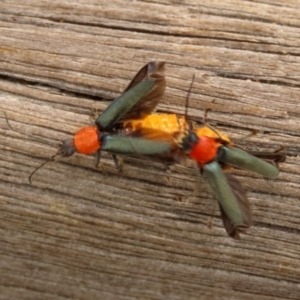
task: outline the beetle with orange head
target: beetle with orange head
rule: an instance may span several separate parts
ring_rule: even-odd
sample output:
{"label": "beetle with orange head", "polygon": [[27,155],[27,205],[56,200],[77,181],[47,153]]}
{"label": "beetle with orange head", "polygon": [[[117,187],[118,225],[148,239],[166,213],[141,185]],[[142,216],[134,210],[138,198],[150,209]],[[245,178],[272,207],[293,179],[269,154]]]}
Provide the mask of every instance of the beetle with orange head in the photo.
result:
{"label": "beetle with orange head", "polygon": [[129,120],[123,123],[123,130],[131,132],[131,136],[141,137],[154,140],[170,140],[174,139],[172,150],[168,153],[157,155],[161,160],[168,163],[178,162],[184,158],[186,154],[191,159],[196,162],[200,172],[204,174],[218,201],[224,226],[229,236],[238,239],[240,233],[247,231],[252,226],[252,213],[246,193],[239,181],[233,176],[222,171],[231,167],[238,168],[255,172],[269,178],[275,178],[279,175],[278,163],[285,161],[285,154],[281,151],[271,152],[247,151],[233,144],[227,136],[214,129],[209,126],[205,126],[193,129],[186,123],[185,118],[174,115],[166,115],[152,114],[141,119],[133,120]]}
{"label": "beetle with orange head", "polygon": [[[48,162],[53,160],[57,157],[68,157],[76,153],[87,155],[89,154],[96,153],[96,167],[99,164],[101,151],[111,152],[116,163],[116,155],[152,155],[159,154],[170,151],[173,146],[173,139],[156,141],[128,135],[120,135],[119,131],[121,124],[129,119],[136,118],[142,118],[148,115],[152,112],[163,95],[166,87],[165,73],[165,62],[156,62],[154,61],[147,64],[138,72],[120,97],[116,98],[97,119],[94,126],[88,126],[77,131],[73,137],[62,142],[59,147],[57,153],[38,167],[30,174],[29,179],[31,184],[31,178],[35,172]],[[13,131],[9,123],[6,116],[7,123]]]}

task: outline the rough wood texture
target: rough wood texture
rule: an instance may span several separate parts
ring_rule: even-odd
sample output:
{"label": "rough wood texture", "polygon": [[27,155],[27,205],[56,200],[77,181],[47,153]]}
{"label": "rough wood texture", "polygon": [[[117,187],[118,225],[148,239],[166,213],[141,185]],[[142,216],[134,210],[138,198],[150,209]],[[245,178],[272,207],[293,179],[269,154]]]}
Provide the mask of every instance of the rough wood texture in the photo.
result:
{"label": "rough wood texture", "polygon": [[[207,1],[115,1],[84,0],[68,1],[2,0],[0,4],[0,222],[0,299],[243,299],[300,299],[300,162],[298,157],[300,145],[300,30],[300,1]],[[109,156],[103,155],[103,171],[93,169],[93,157],[76,156],[46,165],[34,175],[32,186],[28,182],[28,175],[42,162],[56,151],[55,145],[88,123],[92,108],[104,109],[112,98],[119,95],[139,68],[151,60],[166,60],[168,86],[165,97],[157,109],[161,112],[184,113],[185,98],[194,72],[196,76],[190,99],[189,117],[201,122],[204,110],[210,107],[209,121],[234,137],[244,136],[251,129],[261,130],[258,135],[243,142],[250,149],[276,149],[281,145],[286,145],[288,157],[277,180],[267,180],[248,172],[238,171],[234,172],[248,191],[256,224],[242,240],[235,241],[226,236],[217,211],[212,228],[208,228],[214,199],[206,183],[199,178],[199,196],[191,197],[196,180],[196,170],[175,165],[168,174],[161,164],[127,158],[122,175],[116,171]],[[48,144],[9,130],[4,119],[5,110],[14,129],[50,140]]]}

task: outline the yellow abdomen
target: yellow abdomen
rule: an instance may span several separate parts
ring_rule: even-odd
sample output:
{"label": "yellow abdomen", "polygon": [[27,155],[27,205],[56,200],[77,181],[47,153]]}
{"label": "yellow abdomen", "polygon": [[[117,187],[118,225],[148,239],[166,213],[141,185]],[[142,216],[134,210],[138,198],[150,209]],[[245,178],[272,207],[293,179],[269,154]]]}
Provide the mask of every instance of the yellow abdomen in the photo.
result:
{"label": "yellow abdomen", "polygon": [[214,129],[214,130],[210,128],[205,126],[206,127],[195,128],[194,130],[198,137],[200,137],[200,138],[204,136],[215,138],[217,138],[219,137],[226,141],[230,142],[230,140],[228,136],[222,133],[218,130]]}
{"label": "yellow abdomen", "polygon": [[184,117],[177,117],[177,115],[173,114],[151,114],[142,119],[133,120],[127,121],[123,123],[123,128],[126,130],[130,130],[134,131],[143,128],[158,130],[166,132],[170,134],[173,134],[177,132],[185,130],[188,126],[186,122]]}

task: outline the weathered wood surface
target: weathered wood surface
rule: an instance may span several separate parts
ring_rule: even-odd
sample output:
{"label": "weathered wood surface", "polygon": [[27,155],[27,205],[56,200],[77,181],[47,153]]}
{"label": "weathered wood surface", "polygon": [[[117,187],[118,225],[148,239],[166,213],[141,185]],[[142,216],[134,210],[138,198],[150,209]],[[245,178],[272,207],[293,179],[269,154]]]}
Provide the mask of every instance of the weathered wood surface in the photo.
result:
{"label": "weathered wood surface", "polygon": [[[300,1],[200,1],[123,1],[102,1],[96,0],[56,1],[0,1],[0,165],[0,299],[259,299],[300,299],[300,162],[298,157],[300,146]],[[239,242],[227,237],[217,212],[212,229],[207,226],[215,201],[206,183],[199,178],[200,196],[191,197],[196,178],[196,170],[173,165],[171,173],[166,173],[162,164],[127,158],[122,175],[116,171],[109,156],[103,155],[103,171],[93,169],[93,157],[76,156],[46,165],[34,175],[32,186],[28,182],[28,175],[44,160],[56,152],[55,145],[88,123],[92,108],[104,109],[112,98],[119,95],[138,69],[150,60],[166,60],[168,86],[165,97],[157,109],[161,112],[184,113],[185,98],[194,72],[196,77],[190,100],[189,116],[200,122],[205,108],[210,108],[209,121],[234,137],[244,136],[251,129],[261,130],[260,134],[243,142],[251,149],[276,149],[281,145],[286,145],[288,157],[277,180],[267,180],[248,172],[238,171],[234,172],[248,191],[256,224]],[[49,139],[53,146],[9,130],[4,119],[4,110],[16,130]]]}

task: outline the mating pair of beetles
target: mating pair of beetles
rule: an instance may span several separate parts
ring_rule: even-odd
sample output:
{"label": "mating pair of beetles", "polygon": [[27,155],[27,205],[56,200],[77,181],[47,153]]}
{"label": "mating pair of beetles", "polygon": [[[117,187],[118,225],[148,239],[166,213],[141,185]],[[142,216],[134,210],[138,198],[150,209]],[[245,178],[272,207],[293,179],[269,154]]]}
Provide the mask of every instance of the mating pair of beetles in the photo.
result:
{"label": "mating pair of beetles", "polygon": [[[224,226],[229,236],[238,239],[241,232],[245,232],[252,224],[252,214],[246,194],[239,181],[231,175],[222,171],[232,167],[248,170],[273,179],[279,174],[278,163],[286,160],[283,151],[271,152],[253,152],[244,150],[231,142],[228,137],[209,126],[205,126],[198,128],[193,128],[191,123],[187,123],[184,117],[179,117],[174,114],[158,114],[152,113],[165,92],[166,85],[165,74],[165,62],[149,62],[136,75],[120,97],[116,98],[96,120],[94,126],[89,126],[79,130],[72,139],[65,140],[60,146],[58,152],[49,159],[52,160],[57,156],[68,157],[75,153],[86,154],[96,153],[96,167],[100,163],[100,151],[106,151],[111,153],[116,164],[118,163],[117,155],[152,156],[167,164],[174,163],[180,163],[184,158],[188,157],[196,162],[200,172],[204,175],[218,201]],[[31,174],[30,178],[37,169]]]}

